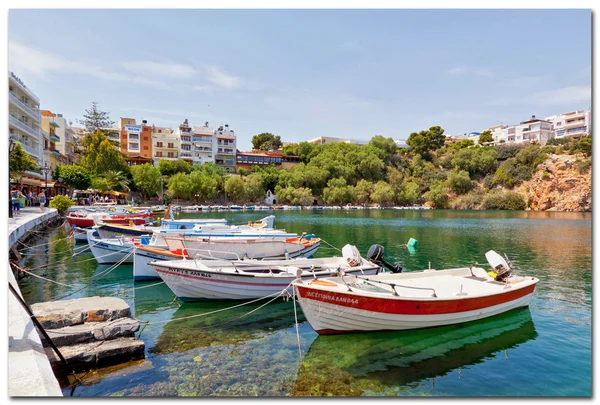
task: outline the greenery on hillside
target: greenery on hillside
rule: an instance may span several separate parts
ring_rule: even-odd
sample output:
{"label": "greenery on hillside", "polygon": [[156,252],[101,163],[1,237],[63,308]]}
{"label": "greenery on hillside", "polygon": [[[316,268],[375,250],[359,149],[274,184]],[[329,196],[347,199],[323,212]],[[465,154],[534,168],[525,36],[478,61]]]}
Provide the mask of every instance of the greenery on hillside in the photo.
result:
{"label": "greenery on hillside", "polygon": [[[315,200],[322,204],[338,205],[353,204],[378,204],[382,206],[424,204],[437,208],[478,209],[526,209],[525,196],[513,189],[531,178],[537,167],[552,153],[562,153],[591,155],[591,134],[579,140],[565,139],[551,140],[547,145],[503,143],[494,145],[491,133],[487,130],[480,134],[478,147],[470,140],[445,144],[444,130],[438,126],[410,134],[407,143],[410,149],[399,149],[392,139],[377,135],[366,145],[344,143],[312,144],[306,142],[283,146],[282,155],[299,156],[301,163],[290,169],[278,169],[272,166],[261,167],[253,166],[250,171],[240,170],[237,175],[227,175],[215,164],[191,165],[182,160],[174,161],[161,160],[157,168],[147,164],[129,168],[118,150],[109,143],[100,126],[109,121],[108,116],[94,107],[87,111],[87,132],[82,143],[86,148],[78,166],[60,168],[60,173],[70,185],[85,184],[87,172],[91,187],[101,190],[136,190],[146,199],[160,195],[161,186],[165,187],[165,198],[207,203],[219,198],[236,203],[261,203],[267,190],[272,190],[281,204],[310,205]],[[252,142],[256,149],[267,151],[282,147],[279,137],[267,132],[253,136]],[[590,158],[577,163],[581,171],[589,170],[592,162]]]}

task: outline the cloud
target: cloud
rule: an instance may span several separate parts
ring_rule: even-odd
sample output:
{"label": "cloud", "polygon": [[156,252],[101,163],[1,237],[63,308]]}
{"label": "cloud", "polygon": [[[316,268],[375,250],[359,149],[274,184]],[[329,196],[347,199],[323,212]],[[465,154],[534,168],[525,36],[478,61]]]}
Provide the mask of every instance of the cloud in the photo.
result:
{"label": "cloud", "polygon": [[211,83],[215,84],[220,87],[228,89],[232,89],[241,86],[241,78],[226,73],[221,70],[217,67],[214,66],[207,69],[207,78]]}
{"label": "cloud", "polygon": [[494,74],[488,70],[477,68],[459,67],[455,67],[446,71],[446,74],[453,76],[471,75],[489,78],[493,78]]}
{"label": "cloud", "polygon": [[168,76],[174,78],[188,78],[196,75],[198,72],[195,68],[189,65],[174,63],[164,63],[149,61],[139,61],[137,62],[128,62],[122,65],[125,69],[131,72],[143,75],[163,77]]}
{"label": "cloud", "polygon": [[494,106],[502,106],[518,104],[539,105],[566,105],[590,102],[591,100],[591,86],[567,86],[565,87],[542,91],[523,96],[511,97],[501,97],[486,103],[487,105]]}

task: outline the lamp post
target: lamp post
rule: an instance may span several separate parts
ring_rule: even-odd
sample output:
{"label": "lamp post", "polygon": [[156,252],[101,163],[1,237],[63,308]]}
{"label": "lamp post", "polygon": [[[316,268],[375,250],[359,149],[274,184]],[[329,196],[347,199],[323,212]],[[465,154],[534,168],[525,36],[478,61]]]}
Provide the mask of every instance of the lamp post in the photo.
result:
{"label": "lamp post", "polygon": [[[44,167],[43,165],[42,171],[44,172],[45,178],[45,188],[44,192],[46,195],[47,191],[47,176],[50,169],[47,164],[47,162],[44,162]],[[49,198],[48,194],[47,197],[48,198]]]}
{"label": "lamp post", "polygon": [[10,182],[11,178],[10,173],[10,157],[15,146],[15,143],[12,138],[9,138],[9,189],[9,218],[13,218],[12,209],[12,202],[11,187]]}
{"label": "lamp post", "polygon": [[63,180],[63,179],[64,178],[60,177],[57,179],[59,183],[61,186],[61,188],[64,188],[62,184]]}

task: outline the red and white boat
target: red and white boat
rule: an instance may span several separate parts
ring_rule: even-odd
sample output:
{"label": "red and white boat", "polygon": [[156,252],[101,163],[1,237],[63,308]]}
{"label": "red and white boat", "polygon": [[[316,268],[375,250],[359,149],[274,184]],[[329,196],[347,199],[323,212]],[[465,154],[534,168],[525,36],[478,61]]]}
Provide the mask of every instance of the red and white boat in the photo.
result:
{"label": "red and white boat", "polygon": [[91,213],[87,212],[74,211],[69,213],[66,218],[70,225],[85,228],[89,228],[101,222],[113,224],[129,225],[131,221],[136,225],[144,225],[152,215],[151,213],[119,214],[112,214],[105,212],[101,213],[95,212]]}
{"label": "red and white boat", "polygon": [[[503,258],[494,251],[490,251],[485,255],[495,272],[489,272],[479,267],[471,267],[442,270],[428,270],[404,273],[383,273],[374,276],[348,275],[312,280],[295,280],[294,287],[298,301],[310,325],[318,334],[335,334],[353,332],[416,329],[468,322],[492,316],[529,305],[538,279],[534,277],[518,277],[510,274],[512,267],[509,260]],[[368,259],[375,263],[381,263],[391,268],[382,258],[383,248],[375,244],[369,251]]]}

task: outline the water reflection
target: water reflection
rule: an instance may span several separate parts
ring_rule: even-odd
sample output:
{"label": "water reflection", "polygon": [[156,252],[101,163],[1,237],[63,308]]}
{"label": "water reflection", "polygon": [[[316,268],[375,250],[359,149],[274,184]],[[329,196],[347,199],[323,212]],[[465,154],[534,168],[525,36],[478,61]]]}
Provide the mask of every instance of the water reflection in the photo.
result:
{"label": "water reflection", "polygon": [[[279,299],[269,303],[269,298],[259,302],[234,308],[235,303],[227,302],[209,302],[185,303],[174,313],[170,321],[164,325],[163,331],[155,345],[150,351],[155,355],[186,351],[195,348],[231,344],[238,345],[265,335],[272,334],[281,329],[288,328],[295,324],[293,302]],[[305,319],[300,311],[298,315],[298,321],[302,323]]]}
{"label": "water reflection", "polygon": [[319,336],[312,344],[302,363],[298,377],[291,391],[292,395],[300,396],[345,395],[358,396],[389,392],[390,387],[400,388],[427,379],[442,376],[457,368],[482,362],[490,356],[536,338],[537,334],[529,309],[525,308],[488,319],[459,325],[417,331],[389,332],[327,336]]}

